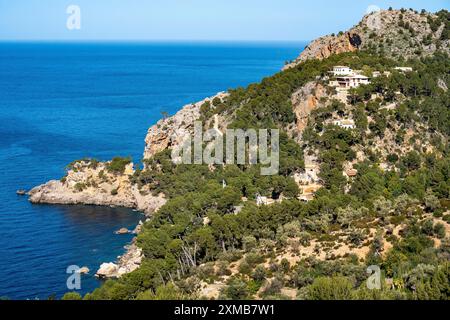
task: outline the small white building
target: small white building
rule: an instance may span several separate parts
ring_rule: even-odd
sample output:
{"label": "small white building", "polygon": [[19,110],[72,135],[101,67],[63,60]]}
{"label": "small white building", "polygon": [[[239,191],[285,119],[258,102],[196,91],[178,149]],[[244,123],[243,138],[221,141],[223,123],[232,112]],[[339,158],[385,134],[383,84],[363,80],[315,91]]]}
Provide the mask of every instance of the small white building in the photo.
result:
{"label": "small white building", "polygon": [[337,82],[339,83],[339,87],[344,88],[355,88],[361,85],[365,85],[370,84],[370,80],[367,76],[356,74],[358,75],[347,76],[337,77]]}
{"label": "small white building", "polygon": [[350,119],[346,119],[342,120],[337,120],[333,121],[333,124],[342,128],[347,129],[354,129],[356,128],[354,120]]}
{"label": "small white building", "polygon": [[381,76],[383,76],[390,77],[391,73],[392,72],[386,71],[385,70],[382,74],[380,71],[375,71],[372,73],[372,77],[375,78],[377,78]]}
{"label": "small white building", "polygon": [[411,67],[395,67],[394,69],[401,72],[412,72],[413,70],[413,68]]}
{"label": "small white building", "polygon": [[354,73],[352,69],[346,66],[334,66],[332,71],[330,72],[336,76],[340,76],[353,75]]}

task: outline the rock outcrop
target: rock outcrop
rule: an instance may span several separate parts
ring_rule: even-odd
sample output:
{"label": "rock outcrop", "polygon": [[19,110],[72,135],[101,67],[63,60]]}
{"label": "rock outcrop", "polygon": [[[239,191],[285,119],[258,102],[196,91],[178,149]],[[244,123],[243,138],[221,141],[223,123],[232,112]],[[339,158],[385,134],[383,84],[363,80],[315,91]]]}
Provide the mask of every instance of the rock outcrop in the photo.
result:
{"label": "rock outcrop", "polygon": [[135,270],[140,267],[143,257],[142,250],[134,244],[130,244],[132,245],[126,247],[127,250],[125,254],[121,257],[117,263],[110,262],[101,264],[100,269],[96,272],[96,276],[100,278],[118,278]]}
{"label": "rock outcrop", "polygon": [[173,116],[159,121],[156,125],[152,126],[148,131],[145,141],[144,159],[150,158],[157,153],[162,151],[168,148],[172,148],[182,143],[184,138],[193,133],[194,126],[194,122],[200,118],[200,107],[206,102],[210,102],[217,97],[221,99],[225,98],[229,93],[221,92],[214,96],[193,104],[190,104],[185,106]]}
{"label": "rock outcrop", "polygon": [[346,32],[321,37],[310,43],[296,60],[286,65],[283,69],[289,69],[309,59],[324,59],[336,54],[347,52],[353,52],[359,50],[371,50],[379,52],[383,52],[386,56],[408,58],[420,56],[428,56],[439,50],[450,53],[450,41],[441,35],[445,32],[444,25],[442,25],[438,28],[433,30],[429,21],[436,21],[437,15],[429,13],[420,13],[410,10],[381,10],[364,16],[360,23]]}
{"label": "rock outcrop", "polygon": [[330,35],[319,38],[308,45],[299,57],[294,62],[289,64],[284,67],[284,70],[295,66],[304,61],[311,59],[317,59],[321,60],[329,57],[334,54],[337,54],[347,52],[353,52],[358,50],[359,38],[358,34],[354,33],[346,32],[345,34],[338,36],[334,36]]}
{"label": "rock outcrop", "polygon": [[311,112],[315,109],[319,107],[321,98],[328,97],[325,90],[324,86],[319,83],[315,82],[309,82],[293,94],[291,99],[293,107],[294,112],[296,116],[296,122],[297,126],[295,129],[296,132],[301,133],[306,127],[308,123],[308,119]]}
{"label": "rock outcrop", "polygon": [[166,201],[163,195],[153,196],[149,190],[139,190],[137,186],[132,184],[130,177],[134,174],[133,163],[128,164],[122,174],[108,172],[107,163],[96,163],[94,166],[91,162],[81,161],[74,164],[72,168],[67,172],[67,176],[60,180],[53,180],[32,189],[29,193],[29,200],[33,203],[62,204],[68,204],[72,205],[76,204],[110,206],[116,206],[134,208],[147,214],[151,214],[160,208]]}

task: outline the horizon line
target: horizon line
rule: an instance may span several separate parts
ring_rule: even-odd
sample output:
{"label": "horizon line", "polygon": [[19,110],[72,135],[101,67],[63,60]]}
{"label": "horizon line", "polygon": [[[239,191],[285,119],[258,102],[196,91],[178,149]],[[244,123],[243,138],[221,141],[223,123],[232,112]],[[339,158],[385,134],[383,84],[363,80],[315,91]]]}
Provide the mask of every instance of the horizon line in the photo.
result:
{"label": "horizon line", "polygon": [[77,43],[90,43],[94,42],[113,43],[151,43],[162,42],[166,43],[175,42],[190,42],[205,43],[209,42],[224,43],[243,43],[241,42],[250,43],[300,43],[309,42],[313,40],[270,40],[242,39],[238,40],[228,39],[0,39],[0,42],[43,42],[50,43],[54,42]]}

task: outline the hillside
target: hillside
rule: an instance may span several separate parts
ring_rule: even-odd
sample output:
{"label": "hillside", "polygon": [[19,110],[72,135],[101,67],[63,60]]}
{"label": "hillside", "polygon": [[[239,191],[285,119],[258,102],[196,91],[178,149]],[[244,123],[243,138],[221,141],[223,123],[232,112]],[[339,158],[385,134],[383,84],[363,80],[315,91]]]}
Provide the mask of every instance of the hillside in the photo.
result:
{"label": "hillside", "polygon": [[[449,270],[450,248],[450,163],[448,139],[450,132],[450,67],[448,33],[449,12],[416,13],[406,9],[379,12],[382,25],[374,31],[369,31],[371,17],[367,16],[349,32],[314,40],[294,63],[281,72],[245,88],[238,88],[187,106],[175,115],[160,121],[148,131],[142,168],[133,168],[130,159],[116,158],[104,164],[91,159],[74,162],[63,179],[36,188],[30,192],[32,202],[57,203],[100,203],[127,206],[147,211],[149,218],[141,227],[135,243],[142,250],[143,258],[140,268],[104,284],[84,299],[193,299],[197,298],[256,299],[448,299],[450,295]],[[280,128],[280,169],[278,175],[261,176],[260,165],[175,165],[171,160],[171,149],[179,145],[183,137],[192,134],[195,120],[202,120],[204,128],[214,128],[224,134],[226,128]],[[372,264],[382,269],[381,290],[368,290],[366,268]],[[330,73],[337,65],[351,70],[351,77]],[[366,82],[350,88],[345,84],[358,78]],[[69,293],[66,298],[81,298]]]}
{"label": "hillside", "polygon": [[323,59],[335,54],[347,52],[354,52],[360,50],[378,53],[393,58],[412,58],[430,56],[437,51],[450,52],[450,27],[448,17],[448,12],[444,10],[435,14],[429,13],[424,11],[420,13],[415,11],[402,9],[403,10],[384,10],[366,15],[356,26],[347,31],[321,37],[309,44],[298,58],[290,64],[286,65],[285,70],[309,59]]}

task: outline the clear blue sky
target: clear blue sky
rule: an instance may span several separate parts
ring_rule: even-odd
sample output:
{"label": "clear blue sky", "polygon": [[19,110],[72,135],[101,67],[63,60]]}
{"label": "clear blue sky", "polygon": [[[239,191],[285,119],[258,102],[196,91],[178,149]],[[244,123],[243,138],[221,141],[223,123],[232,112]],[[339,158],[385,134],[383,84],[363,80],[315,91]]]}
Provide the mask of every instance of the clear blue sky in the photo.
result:
{"label": "clear blue sky", "polygon": [[[0,0],[0,40],[259,40],[310,40],[322,35],[347,29],[357,23],[371,4],[386,9],[390,6],[397,8],[405,7],[419,10],[423,8],[433,12],[443,8],[450,9],[450,0],[395,0],[389,1],[371,0],[206,0],[31,0]],[[67,14],[65,9],[72,4],[78,5],[81,9],[81,30],[69,31],[66,27]]]}

